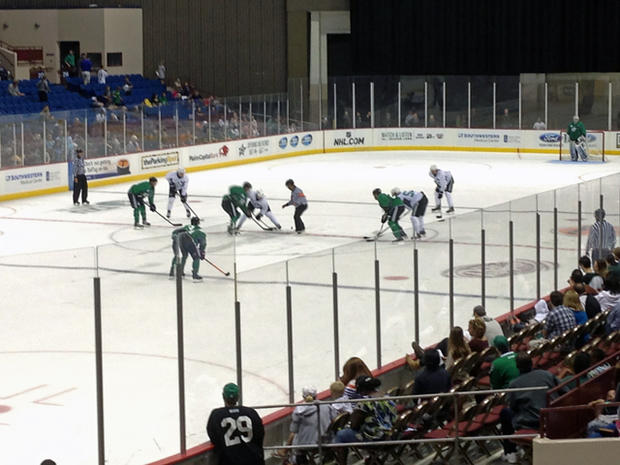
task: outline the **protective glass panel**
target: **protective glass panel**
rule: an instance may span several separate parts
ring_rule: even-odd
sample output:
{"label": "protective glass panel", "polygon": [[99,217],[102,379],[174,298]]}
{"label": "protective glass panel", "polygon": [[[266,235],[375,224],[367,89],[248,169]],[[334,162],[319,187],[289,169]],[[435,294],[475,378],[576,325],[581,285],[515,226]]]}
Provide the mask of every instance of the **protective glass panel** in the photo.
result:
{"label": "protective glass panel", "polygon": [[467,89],[468,77],[462,76],[448,76],[445,78],[446,86],[446,127],[468,127],[468,94]]}
{"label": "protective glass panel", "polygon": [[44,141],[43,122],[39,119],[31,119],[23,121],[24,141],[24,153],[23,164],[27,166],[42,164],[46,162],[44,155]]}
{"label": "protective glass panel", "polygon": [[383,77],[373,77],[371,82],[374,82],[374,98],[375,120],[375,127],[398,127],[398,79],[390,76]]}
{"label": "protective glass panel", "polygon": [[471,76],[470,80],[471,86],[471,128],[493,128],[493,81],[491,77],[487,76]]}
{"label": "protective glass panel", "polygon": [[562,128],[566,128],[575,113],[575,89],[576,75],[569,75],[547,74],[548,90],[548,128],[558,129]]}
{"label": "protective glass panel", "polygon": [[[544,129],[546,127],[545,116],[545,74],[521,74],[522,96],[522,129],[533,129],[536,122],[537,128]],[[544,128],[540,125],[544,123]]]}
{"label": "protective glass panel", "polygon": [[89,110],[87,114],[87,158],[96,158],[106,156],[105,136],[107,121],[107,111],[103,108],[93,110]]}
{"label": "protective glass panel", "polygon": [[519,76],[498,76],[495,78],[496,86],[496,128],[503,129],[519,129]]}
{"label": "protective glass panel", "polygon": [[[416,76],[402,76],[401,79],[401,127],[424,127],[425,98],[425,77]],[[432,101],[429,99],[429,110],[431,110],[431,105]],[[437,119],[434,115],[433,119],[436,121]]]}

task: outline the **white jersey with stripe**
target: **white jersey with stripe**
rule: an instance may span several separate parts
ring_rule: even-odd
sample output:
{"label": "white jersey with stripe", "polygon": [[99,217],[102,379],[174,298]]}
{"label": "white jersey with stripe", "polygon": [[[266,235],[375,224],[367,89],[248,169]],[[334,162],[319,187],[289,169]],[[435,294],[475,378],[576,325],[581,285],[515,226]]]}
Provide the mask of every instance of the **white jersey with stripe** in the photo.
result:
{"label": "white jersey with stripe", "polygon": [[169,183],[174,185],[177,191],[182,195],[187,196],[187,189],[189,181],[187,174],[186,173],[183,177],[179,177],[177,171],[170,171],[165,177]]}
{"label": "white jersey with stripe", "polygon": [[397,197],[402,200],[405,207],[413,211],[423,196],[422,192],[418,192],[412,190],[408,191],[404,191],[400,193]]}
{"label": "white jersey with stripe", "polygon": [[451,171],[438,170],[434,176],[432,172],[429,172],[429,176],[433,179],[435,183],[441,192],[445,191],[452,178]]}

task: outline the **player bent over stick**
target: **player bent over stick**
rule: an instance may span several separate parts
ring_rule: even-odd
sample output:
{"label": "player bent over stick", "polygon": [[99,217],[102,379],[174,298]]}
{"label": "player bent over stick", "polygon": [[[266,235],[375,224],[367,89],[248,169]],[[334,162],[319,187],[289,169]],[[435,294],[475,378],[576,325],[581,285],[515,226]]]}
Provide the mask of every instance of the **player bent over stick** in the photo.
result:
{"label": "player bent over stick", "polygon": [[[248,181],[242,186],[249,189],[246,192],[248,199],[247,207],[251,214],[254,214],[254,209],[260,209],[259,213],[254,215],[257,221],[261,221],[263,216],[267,216],[278,230],[282,227],[273,214],[268,203],[263,191],[259,189],[255,190],[252,189],[252,186]],[[239,218],[237,229],[241,228],[247,217],[244,215]]]}
{"label": "player bent over stick", "polygon": [[431,165],[429,175],[434,181],[436,185],[435,194],[435,202],[436,206],[430,211],[434,212],[438,212],[437,218],[441,218],[441,200],[445,192],[448,205],[447,213],[454,213],[454,207],[452,197],[452,192],[454,181],[450,171],[441,170],[435,165]]}
{"label": "player bent over stick", "polygon": [[392,196],[401,199],[405,208],[411,211],[411,220],[416,240],[419,239],[426,235],[424,227],[424,217],[428,201],[427,197],[425,196],[424,192],[416,192],[412,190],[403,192],[397,186],[391,190]]}
{"label": "player bent over stick", "polygon": [[379,205],[384,211],[384,213],[381,219],[382,225],[387,221],[390,228],[396,238],[394,242],[402,241],[407,236],[398,223],[398,220],[405,210],[402,200],[398,197],[390,197],[389,195],[382,193],[381,189],[375,188],[372,193],[374,198],[378,201]]}
{"label": "player bent over stick", "polygon": [[166,176],[166,179],[169,183],[169,197],[166,217],[171,218],[171,212],[177,193],[179,194],[181,202],[185,208],[187,217],[191,218],[191,212],[187,203],[187,189],[189,180],[183,168],[179,168],[178,170],[169,172]]}
{"label": "player bent over stick", "polygon": [[182,276],[184,276],[184,268],[189,254],[192,258],[192,279],[197,282],[202,281],[202,277],[198,273],[200,265],[200,260],[205,258],[206,246],[206,235],[201,229],[199,225],[201,220],[197,217],[191,218],[191,224],[174,230],[172,234],[172,248],[174,255],[171,266],[169,275],[172,279],[175,274],[175,269],[178,263],[179,250],[181,254],[181,264]]}
{"label": "player bent over stick", "polygon": [[588,161],[588,156],[586,138],[586,130],[584,124],[580,121],[578,116],[575,115],[572,122],[568,125],[567,131],[569,138],[571,161],[578,161],[579,155],[580,153],[582,161]]}
{"label": "player bent over stick", "polygon": [[252,186],[246,182],[243,187],[239,186],[231,186],[229,189],[229,193],[223,196],[222,199],[221,205],[223,209],[229,216],[231,221],[227,229],[229,234],[234,234],[238,232],[236,221],[240,218],[239,208],[247,217],[251,217],[251,213],[247,206],[247,199],[248,201],[247,193]]}
{"label": "player bent over stick", "polygon": [[[154,203],[154,197],[155,187],[158,181],[156,177],[150,177],[149,181],[145,181],[131,186],[128,192],[129,201],[133,209],[134,221],[134,227],[140,229],[146,226],[150,226],[150,223],[146,219],[146,213],[144,201],[144,196],[148,196],[149,207],[152,212],[156,211],[156,207]],[[140,215],[142,218],[144,224],[139,223]]]}

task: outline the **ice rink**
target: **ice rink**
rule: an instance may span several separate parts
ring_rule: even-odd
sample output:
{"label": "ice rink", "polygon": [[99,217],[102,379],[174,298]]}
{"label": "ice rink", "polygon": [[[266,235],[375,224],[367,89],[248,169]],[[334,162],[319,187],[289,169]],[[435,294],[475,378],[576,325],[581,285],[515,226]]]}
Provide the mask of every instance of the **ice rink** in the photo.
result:
{"label": "ice rink", "polygon": [[[374,259],[380,260],[382,359],[384,364],[405,354],[414,335],[412,265],[414,245],[420,256],[420,332],[422,344],[437,342],[448,333],[448,239],[454,238],[455,267],[460,267],[455,282],[455,324],[466,326],[473,306],[480,303],[480,281],[475,272],[480,262],[480,225],[487,230],[486,260],[498,269],[486,277],[487,307],[493,316],[509,311],[508,278],[502,271],[508,258],[508,220],[514,221],[515,259],[519,265],[515,283],[515,306],[521,305],[535,298],[535,241],[534,228],[536,207],[542,212],[543,282],[551,283],[553,258],[552,206],[559,206],[559,275],[561,284],[575,264],[577,183],[588,182],[595,186],[582,191],[584,227],[590,224],[601,192],[605,192],[609,220],[618,224],[618,185],[591,181],[620,171],[620,164],[612,157],[607,164],[556,162],[553,156],[504,154],[382,151],[305,156],[189,174],[189,201],[208,233],[207,257],[229,272],[238,269],[237,286],[204,262],[200,268],[206,282],[197,284],[186,278],[184,288],[187,418],[188,448],[206,441],[205,423],[211,409],[221,404],[221,385],[235,380],[234,300],[236,291],[242,314],[244,403],[250,405],[288,401],[285,287],[288,279],[292,289],[296,399],[304,384],[326,389],[334,374],[332,271],[339,273],[340,363],[356,354],[376,368]],[[37,463],[48,457],[64,465],[97,462],[93,304],[92,278],[98,272],[102,285],[106,454],[109,465],[140,465],[178,452],[176,309],[175,283],[168,280],[171,226],[149,212],[150,228],[136,231],[126,194],[129,183],[90,189],[90,206],[73,207],[70,192],[0,203],[0,287],[2,294],[0,352],[0,464]],[[426,240],[393,244],[388,233],[375,244],[361,239],[379,229],[381,212],[370,192],[377,186],[388,192],[392,188],[424,190],[429,198]],[[264,232],[247,220],[240,235],[233,239],[224,231],[228,219],[219,204],[229,185],[246,181],[263,190],[283,227],[283,232]],[[453,173],[456,216],[440,223],[430,211],[434,186],[427,169],[434,163]],[[291,234],[293,208],[280,208],[290,195],[283,182],[292,177],[310,201],[304,217],[307,234]],[[168,187],[161,177],[156,196],[158,210],[165,213]],[[182,206],[177,201],[172,215],[175,221],[186,222]],[[565,195],[542,192],[567,186]],[[400,221],[410,235],[411,224],[407,215]]]}

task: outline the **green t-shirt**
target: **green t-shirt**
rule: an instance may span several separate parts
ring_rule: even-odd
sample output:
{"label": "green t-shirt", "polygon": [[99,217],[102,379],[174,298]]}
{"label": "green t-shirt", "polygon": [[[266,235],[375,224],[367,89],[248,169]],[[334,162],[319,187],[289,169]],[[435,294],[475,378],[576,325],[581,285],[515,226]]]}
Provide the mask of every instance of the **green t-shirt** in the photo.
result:
{"label": "green t-shirt", "polygon": [[75,67],[75,55],[71,54],[67,54],[64,60],[69,66],[74,67]]}
{"label": "green t-shirt", "polygon": [[513,352],[507,352],[492,362],[490,373],[490,384],[493,389],[503,389],[508,387],[509,383],[520,375],[520,373],[516,365],[516,354]]}

